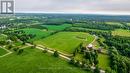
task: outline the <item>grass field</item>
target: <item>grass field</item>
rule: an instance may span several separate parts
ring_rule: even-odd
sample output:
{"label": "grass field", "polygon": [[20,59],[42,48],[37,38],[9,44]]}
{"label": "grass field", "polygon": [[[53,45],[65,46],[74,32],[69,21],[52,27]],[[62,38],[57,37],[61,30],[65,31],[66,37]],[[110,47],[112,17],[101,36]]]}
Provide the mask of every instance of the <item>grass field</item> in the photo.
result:
{"label": "grass field", "polygon": [[110,60],[108,55],[102,54],[98,54],[99,66],[100,67],[105,70],[106,69],[108,68],[106,67],[110,67],[109,64],[110,66],[109,62],[110,64]]}
{"label": "grass field", "polygon": [[0,56],[1,56],[7,53],[7,51],[1,48],[0,49]]}
{"label": "grass field", "polygon": [[128,30],[118,29],[112,32],[112,33],[115,37],[115,35],[122,36],[130,37],[130,31]]}
{"label": "grass field", "polygon": [[127,23],[128,26],[130,26],[130,23]]}
{"label": "grass field", "polygon": [[49,35],[50,35],[51,32],[47,31],[39,30],[41,29],[29,28],[24,28],[26,29],[21,29],[27,34],[35,34],[37,36],[33,39],[31,39],[31,41],[34,40],[32,41],[37,40],[43,38]]}
{"label": "grass field", "polygon": [[68,27],[69,27],[73,26],[69,24],[64,24],[62,25],[42,25],[42,26],[47,28],[49,30],[58,31],[63,30]]}
{"label": "grass field", "polygon": [[26,48],[22,54],[23,55],[17,55],[14,53],[11,54],[5,57],[1,58],[0,59],[0,73],[91,73],[87,71],[84,71],[76,67],[72,66],[67,62],[66,61],[59,58],[53,57],[52,55],[43,53],[42,52],[41,50],[35,49]]}
{"label": "grass field", "polygon": [[106,24],[111,25],[123,26],[121,23],[117,22],[106,22]]}
{"label": "grass field", "polygon": [[48,47],[53,48],[56,50],[69,54],[73,53],[73,51],[76,50],[74,49],[78,47],[81,42],[85,42],[83,43],[88,44],[92,42],[94,38],[93,36],[87,33],[77,32],[60,32],[56,34],[41,40],[35,42],[36,44],[40,44]]}

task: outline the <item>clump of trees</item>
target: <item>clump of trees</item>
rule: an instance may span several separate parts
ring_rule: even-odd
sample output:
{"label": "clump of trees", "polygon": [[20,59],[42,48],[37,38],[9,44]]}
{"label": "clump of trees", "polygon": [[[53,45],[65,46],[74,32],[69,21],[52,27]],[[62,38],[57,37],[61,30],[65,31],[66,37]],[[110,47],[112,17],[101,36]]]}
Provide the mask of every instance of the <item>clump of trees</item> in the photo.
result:
{"label": "clump of trees", "polygon": [[109,52],[111,63],[110,61],[111,65],[110,63],[112,71],[114,71],[118,73],[129,73],[130,71],[130,59],[126,57],[122,56],[118,53],[117,49],[113,47],[110,48],[110,54]]}
{"label": "clump of trees", "polygon": [[94,64],[95,66],[99,63],[98,58],[98,54],[96,50],[92,50],[94,51],[86,51],[85,54],[85,58],[89,60],[90,64]]}
{"label": "clump of trees", "polygon": [[77,67],[79,67],[84,70],[88,71],[92,71],[91,66],[84,61],[80,62],[79,60],[75,60],[73,57],[69,62],[69,64],[73,65]]}
{"label": "clump of trees", "polygon": [[130,57],[130,38],[128,37],[114,36],[110,36],[112,37],[107,37],[105,42],[103,43],[106,43],[109,47],[113,46],[118,50],[120,54],[125,56]]}

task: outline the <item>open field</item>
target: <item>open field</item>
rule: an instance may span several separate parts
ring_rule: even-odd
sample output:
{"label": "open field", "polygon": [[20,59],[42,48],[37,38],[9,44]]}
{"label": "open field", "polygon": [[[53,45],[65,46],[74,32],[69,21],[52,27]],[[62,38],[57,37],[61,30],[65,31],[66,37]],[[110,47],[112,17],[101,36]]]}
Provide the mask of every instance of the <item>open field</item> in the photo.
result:
{"label": "open field", "polygon": [[102,54],[98,54],[99,66],[100,67],[105,70],[106,69],[108,68],[106,67],[110,67],[110,60],[108,55]]}
{"label": "open field", "polygon": [[0,49],[0,56],[1,56],[7,53],[7,51],[1,48]]}
{"label": "open field", "polygon": [[106,22],[106,24],[111,25],[122,26],[123,26],[121,23],[117,22]]}
{"label": "open field", "polygon": [[130,37],[130,31],[128,30],[118,29],[112,32],[112,33],[115,37],[115,35],[122,36]]}
{"label": "open field", "polygon": [[47,31],[39,30],[41,29],[29,28],[24,28],[26,29],[21,29],[27,34],[33,34],[37,36],[33,39],[30,39],[34,41],[35,40],[37,40],[45,37],[49,35],[50,35],[51,32]]}
{"label": "open field", "polygon": [[35,42],[36,44],[40,44],[48,47],[53,48],[56,50],[66,53],[70,54],[73,53],[74,50],[78,47],[80,43],[84,42],[86,45],[92,42],[94,38],[95,37],[87,33],[79,32],[60,32],[56,34],[41,40]]}
{"label": "open field", "polygon": [[49,54],[42,53],[42,51],[37,49],[35,49],[25,48],[23,53],[21,55],[17,55],[14,53],[11,54],[5,57],[1,58],[0,59],[0,73],[89,73],[91,72],[81,70],[81,69],[75,67],[70,65],[69,63],[64,60],[54,57]]}
{"label": "open field", "polygon": [[70,24],[64,24],[62,25],[42,25],[42,26],[47,28],[49,30],[58,31],[63,30],[68,27],[72,27],[71,26]]}
{"label": "open field", "polygon": [[130,23],[127,23],[128,26],[130,26]]}

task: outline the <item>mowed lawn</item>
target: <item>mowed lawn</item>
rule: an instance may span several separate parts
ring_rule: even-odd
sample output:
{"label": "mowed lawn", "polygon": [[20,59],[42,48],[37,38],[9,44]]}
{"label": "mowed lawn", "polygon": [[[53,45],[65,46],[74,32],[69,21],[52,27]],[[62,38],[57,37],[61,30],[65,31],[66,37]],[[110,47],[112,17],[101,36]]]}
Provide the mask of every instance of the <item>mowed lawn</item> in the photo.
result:
{"label": "mowed lawn", "polygon": [[40,41],[35,41],[36,44],[40,44],[50,48],[52,48],[61,52],[67,53],[68,54],[72,54],[74,50],[78,47],[80,43],[84,42],[86,45],[92,42],[94,38],[93,36],[87,33],[79,32],[60,32],[56,34],[48,37],[44,39],[38,40]]}
{"label": "mowed lawn", "polygon": [[7,51],[1,48],[0,49],[0,56],[1,56],[7,53]]}
{"label": "mowed lawn", "polygon": [[21,29],[27,34],[32,34],[36,35],[36,37],[30,40],[32,41],[40,39],[45,37],[49,35],[50,35],[51,32],[47,31],[39,30],[41,29],[31,28],[24,28],[26,29]]}
{"label": "mowed lawn", "polygon": [[71,27],[73,25],[69,24],[64,24],[62,25],[43,25],[41,26],[45,27],[50,31],[58,31],[63,30],[68,27]]}
{"label": "mowed lawn", "polygon": [[15,54],[17,53],[13,53],[5,57],[1,58],[0,59],[0,73],[90,73],[90,72],[82,70],[69,64],[68,62],[62,59],[58,58],[55,57],[50,54],[46,53],[46,54],[42,52],[43,51],[37,49],[25,48],[23,53],[20,55]]}
{"label": "mowed lawn", "polygon": [[106,69],[109,67],[110,67],[110,60],[108,55],[102,54],[98,54],[99,66],[101,68],[105,70]]}
{"label": "mowed lawn", "polygon": [[112,36],[113,35],[116,36],[114,35],[123,36],[130,37],[130,30],[116,29],[118,30],[115,30],[112,32]]}

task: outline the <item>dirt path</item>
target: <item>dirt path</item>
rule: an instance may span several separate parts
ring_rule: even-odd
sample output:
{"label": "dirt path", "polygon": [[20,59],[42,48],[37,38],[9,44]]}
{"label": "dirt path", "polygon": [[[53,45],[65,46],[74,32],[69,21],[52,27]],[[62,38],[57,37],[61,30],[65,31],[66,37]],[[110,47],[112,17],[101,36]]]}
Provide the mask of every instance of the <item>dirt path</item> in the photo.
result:
{"label": "dirt path", "polygon": [[[47,50],[49,53],[53,54],[54,52],[54,50],[51,50],[47,48],[48,49],[45,49],[45,47],[41,45],[37,45],[36,48],[41,50]],[[59,56],[65,59],[70,60],[72,59],[64,55],[60,54],[59,54]],[[28,43],[26,43],[26,45],[30,46],[34,46]]]}
{"label": "dirt path", "polygon": [[12,52],[6,49],[1,46],[0,47],[1,48],[7,51],[9,53],[3,54],[5,55],[0,56],[0,58],[4,57],[12,53]]}

